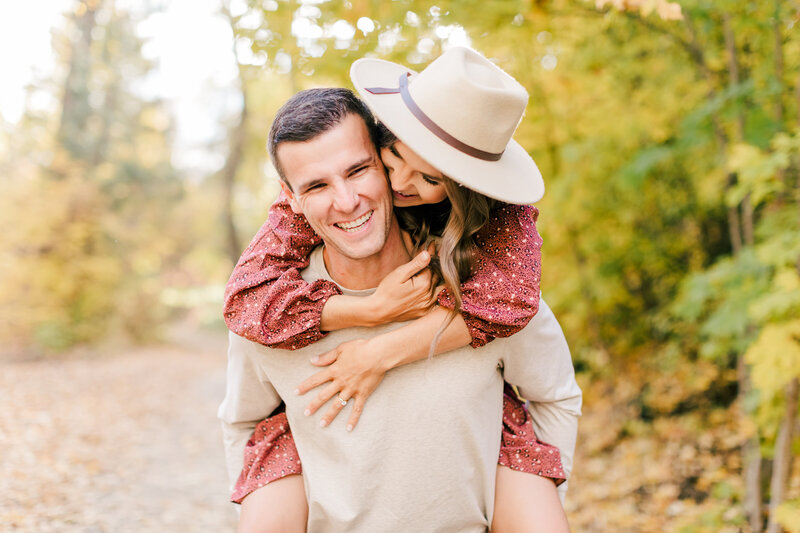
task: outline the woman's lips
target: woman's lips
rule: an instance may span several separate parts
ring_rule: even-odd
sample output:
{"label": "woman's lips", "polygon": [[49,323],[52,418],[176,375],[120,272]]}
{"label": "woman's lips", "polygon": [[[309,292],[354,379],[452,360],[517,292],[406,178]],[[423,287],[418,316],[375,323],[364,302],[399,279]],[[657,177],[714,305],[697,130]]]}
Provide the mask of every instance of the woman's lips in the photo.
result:
{"label": "woman's lips", "polygon": [[410,199],[415,198],[419,195],[408,195],[404,194],[401,192],[393,190],[393,192],[394,196],[400,199]]}

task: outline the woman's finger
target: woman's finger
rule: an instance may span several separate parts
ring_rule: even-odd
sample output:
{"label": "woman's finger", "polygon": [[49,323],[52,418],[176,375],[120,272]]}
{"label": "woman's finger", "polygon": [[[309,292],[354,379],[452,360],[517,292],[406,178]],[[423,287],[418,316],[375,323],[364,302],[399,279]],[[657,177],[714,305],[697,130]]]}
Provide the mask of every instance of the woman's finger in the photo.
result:
{"label": "woman's finger", "polygon": [[313,414],[331,398],[338,392],[339,388],[340,387],[331,382],[329,385],[323,388],[309,404],[304,412],[306,416]]}
{"label": "woman's finger", "polygon": [[327,366],[333,363],[338,359],[339,353],[337,349],[335,349],[324,353],[320,355],[315,356],[310,359],[311,363],[317,366]]}
{"label": "woman's finger", "polygon": [[357,396],[353,399],[354,403],[352,411],[348,421],[347,431],[352,431],[357,424],[363,411],[366,399],[361,396]]}
{"label": "woman's finger", "polygon": [[341,392],[334,396],[332,404],[320,421],[320,425],[323,427],[330,425],[335,418],[344,408],[349,402],[349,398],[345,392]]}
{"label": "woman's finger", "polygon": [[423,251],[413,258],[407,263],[398,267],[394,270],[400,277],[400,282],[402,283],[410,279],[421,270],[427,266],[430,260],[430,255],[427,251]]}
{"label": "woman's finger", "polygon": [[324,369],[317,372],[305,380],[296,388],[295,393],[299,395],[305,394],[309,391],[327,382],[332,380],[329,369]]}
{"label": "woman's finger", "polygon": [[426,269],[418,274],[411,278],[415,282],[414,286],[421,289],[428,291],[432,282],[432,274],[430,270]]}

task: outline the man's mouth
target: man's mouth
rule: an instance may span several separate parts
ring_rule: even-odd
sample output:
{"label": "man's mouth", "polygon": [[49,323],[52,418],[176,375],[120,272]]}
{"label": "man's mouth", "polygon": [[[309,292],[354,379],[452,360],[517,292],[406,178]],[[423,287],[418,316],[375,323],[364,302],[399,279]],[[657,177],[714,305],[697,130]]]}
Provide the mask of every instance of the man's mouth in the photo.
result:
{"label": "man's mouth", "polygon": [[353,221],[336,223],[334,225],[339,228],[347,232],[356,232],[370,220],[375,210],[371,210]]}

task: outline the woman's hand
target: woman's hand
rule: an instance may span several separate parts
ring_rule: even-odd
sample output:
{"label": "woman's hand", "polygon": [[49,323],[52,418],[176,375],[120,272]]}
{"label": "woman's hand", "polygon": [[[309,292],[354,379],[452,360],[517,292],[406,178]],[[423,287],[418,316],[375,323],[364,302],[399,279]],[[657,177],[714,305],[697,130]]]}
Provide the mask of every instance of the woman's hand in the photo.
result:
{"label": "woman's hand", "polygon": [[325,367],[301,383],[296,392],[302,394],[327,383],[305,410],[305,415],[311,415],[333,397],[333,403],[319,423],[324,427],[329,425],[344,407],[339,399],[346,401],[355,400],[347,427],[350,432],[357,424],[367,399],[380,383],[389,367],[381,361],[379,347],[372,342],[380,337],[368,340],[359,339],[346,342],[312,360],[315,365]]}
{"label": "woman's hand", "polygon": [[373,310],[372,317],[372,325],[405,321],[420,317],[425,314],[436,304],[438,292],[431,292],[432,276],[430,270],[425,268],[430,261],[430,251],[426,250],[420,253],[409,262],[396,268],[383,279],[373,294],[367,297],[369,301],[369,307]]}

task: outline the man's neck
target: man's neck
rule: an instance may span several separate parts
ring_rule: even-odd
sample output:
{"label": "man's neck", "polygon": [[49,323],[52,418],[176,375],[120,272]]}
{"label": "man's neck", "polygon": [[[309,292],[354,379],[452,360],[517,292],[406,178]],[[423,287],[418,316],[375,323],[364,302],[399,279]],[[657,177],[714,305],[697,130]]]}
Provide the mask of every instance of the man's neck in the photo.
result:
{"label": "man's neck", "polygon": [[376,254],[367,258],[357,259],[349,258],[326,246],[323,250],[323,256],[326,268],[332,280],[345,289],[360,290],[376,288],[385,276],[397,267],[409,261],[411,257],[396,220],[392,218],[392,225],[383,248]]}

